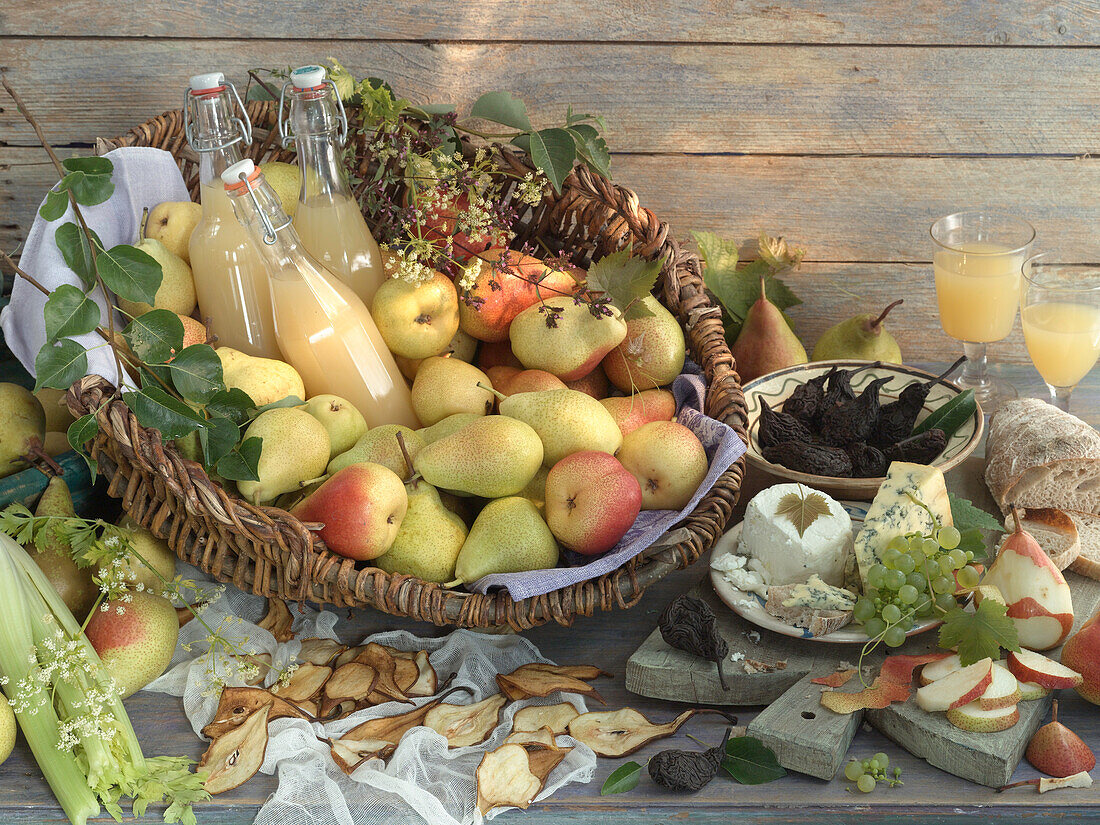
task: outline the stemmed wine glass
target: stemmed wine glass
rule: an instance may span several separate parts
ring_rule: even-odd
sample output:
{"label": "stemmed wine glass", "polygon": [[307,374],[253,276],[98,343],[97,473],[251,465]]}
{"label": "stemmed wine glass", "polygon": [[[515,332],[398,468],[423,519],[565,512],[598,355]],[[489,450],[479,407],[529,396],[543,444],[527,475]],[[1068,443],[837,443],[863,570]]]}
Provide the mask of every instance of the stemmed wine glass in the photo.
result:
{"label": "stemmed wine glass", "polygon": [[933,258],[935,283],[942,327],[949,336],[962,342],[967,361],[957,382],[964,389],[971,389],[984,410],[993,411],[1005,401],[1015,398],[1018,392],[1011,385],[987,375],[987,344],[1005,339],[1011,332],[1019,305],[1022,265],[1029,255],[1036,236],[1034,228],[1024,219],[988,211],[965,211],[946,216],[936,221],[929,230],[935,245]]}
{"label": "stemmed wine glass", "polygon": [[1100,353],[1100,268],[1089,265],[1057,263],[1056,253],[1047,252],[1028,258],[1022,270],[1024,280],[1021,298],[1021,318],[1025,342],[1032,361],[1049,389],[1051,403],[1068,412],[1071,392],[1096,364]]}

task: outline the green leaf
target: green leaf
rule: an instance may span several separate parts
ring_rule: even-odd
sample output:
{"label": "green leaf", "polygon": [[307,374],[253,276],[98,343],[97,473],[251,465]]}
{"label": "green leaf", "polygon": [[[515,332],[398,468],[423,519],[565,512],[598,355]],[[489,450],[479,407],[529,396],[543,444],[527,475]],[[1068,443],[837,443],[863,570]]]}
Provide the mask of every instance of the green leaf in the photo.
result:
{"label": "green leaf", "polygon": [[70,172],[78,171],[90,175],[112,175],[114,168],[113,163],[105,157],[72,157],[61,160],[61,166]]}
{"label": "green leaf", "polygon": [[454,104],[422,104],[409,107],[409,111],[415,115],[421,115],[424,119],[428,119],[434,116],[441,116],[453,112],[457,109]]}
{"label": "green leaf", "polygon": [[184,326],[178,315],[166,309],[153,309],[130,322],[123,331],[123,336],[136,356],[141,360],[150,364],[162,364],[183,348]]}
{"label": "green leaf", "polygon": [[576,143],[578,153],[592,170],[606,177],[610,177],[610,154],[606,143],[594,126],[583,123],[568,127],[567,131],[573,136]]}
{"label": "green leaf", "polygon": [[100,318],[100,307],[80,289],[73,285],[63,284],[55,289],[48,297],[44,309],[45,330],[48,344],[58,339],[90,333],[98,326]]}
{"label": "green leaf", "polygon": [[1016,624],[1006,615],[1007,607],[990,599],[983,599],[973,613],[958,607],[947,612],[939,632],[939,646],[946,649],[957,647],[961,665],[966,666],[988,657],[997,660],[1000,656],[1001,647],[1009,651],[1020,651]]}
{"label": "green leaf", "polygon": [[471,117],[485,119],[523,131],[531,131],[533,128],[528,116],[525,103],[521,100],[513,97],[508,91],[496,91],[483,94],[473,105],[470,113]]}
{"label": "green leaf", "polygon": [[248,394],[239,388],[234,387],[216,392],[205,404],[205,410],[212,416],[218,416],[227,418],[239,425],[248,420],[247,412],[255,407],[255,403]]}
{"label": "green leaf", "polygon": [[58,185],[60,189],[70,191],[78,204],[89,206],[96,205],[105,201],[113,194],[115,188],[110,175],[98,174],[87,174],[82,171],[73,171],[62,178]]}
{"label": "green leaf", "polygon": [[[698,247],[705,266],[705,271],[707,275],[713,274],[718,277],[730,275],[735,272],[739,259],[738,245],[735,241],[721,238],[714,233],[703,231],[692,231],[692,235]],[[717,295],[717,291],[707,283],[707,287]]]}
{"label": "green leaf", "polygon": [[640,300],[650,294],[661,271],[661,262],[631,256],[628,250],[619,250],[602,258],[588,269],[587,286],[591,291],[606,293],[614,304],[628,320],[653,314]]}
{"label": "green leaf", "polygon": [[86,350],[81,344],[67,338],[60,341],[45,344],[36,355],[35,364],[36,381],[35,390],[45,387],[66,390],[77,380],[87,374],[88,366]]}
{"label": "green leaf", "polygon": [[981,530],[977,528],[971,528],[969,529],[960,531],[960,542],[957,549],[965,553],[969,552],[973,553],[973,562],[984,562],[989,556],[989,551],[983,534]]}
{"label": "green leaf", "polygon": [[205,403],[218,392],[225,390],[222,363],[212,347],[207,344],[195,344],[184,348],[168,365],[174,386],[184,399],[201,404]]}
{"label": "green leaf", "polygon": [[94,413],[88,413],[75,420],[67,429],[67,441],[74,450],[81,450],[86,443],[95,437],[99,430],[98,422]]}
{"label": "green leaf", "polygon": [[259,481],[257,469],[262,445],[262,439],[255,437],[251,437],[244,440],[238,449],[232,451],[217,462],[216,472],[224,478],[235,481]]}
{"label": "green leaf", "polygon": [[638,785],[643,765],[633,761],[629,761],[620,766],[608,776],[600,791],[601,796],[624,793],[633,789]]}
{"label": "green leaf", "polygon": [[259,83],[253,83],[248,89],[246,96],[246,102],[255,101],[261,101],[274,100],[270,93]]}
{"label": "green leaf", "polygon": [[759,740],[753,737],[742,736],[728,741],[726,747],[726,756],[722,759],[721,767],[741,784],[755,785],[773,781],[786,775],[785,769],[780,766],[774,753]]}
{"label": "green leaf", "polygon": [[208,419],[204,428],[199,431],[199,438],[207,466],[215,466],[219,460],[226,456],[232,451],[240,437],[240,432],[238,426],[228,418],[220,417],[213,417]]}
{"label": "green leaf", "polygon": [[170,395],[159,387],[145,387],[140,391],[125,392],[122,397],[143,426],[159,430],[165,441],[176,439],[205,426],[206,422],[201,415],[182,401]]}
{"label": "green leaf", "polygon": [[39,210],[39,215],[46,221],[51,222],[60,218],[64,215],[69,204],[69,197],[65,191],[51,190],[46,195],[45,201]]}
{"label": "green leaf", "polygon": [[249,411],[249,417],[254,418],[263,412],[273,409],[302,406],[306,401],[294,395],[290,395],[276,401],[274,401],[260,407],[256,407]]}
{"label": "green leaf", "polygon": [[99,274],[108,288],[124,299],[134,302],[142,302],[152,305],[162,280],[162,269],[160,264],[146,252],[129,245],[121,244],[99,253],[97,260]]}
{"label": "green leaf", "polygon": [[571,172],[576,158],[576,145],[571,134],[563,128],[550,128],[531,133],[530,141],[531,159],[533,164],[543,172],[550,181],[556,191],[560,193],[563,182]]}
{"label": "green leaf", "polygon": [[[74,271],[84,284],[89,287],[95,284],[95,268],[92,255],[92,247],[84,233],[76,223],[66,222],[58,227],[55,231],[55,242],[64,259],[67,266]],[[103,247],[94,231],[88,230],[97,249]]]}
{"label": "green leaf", "polygon": [[975,506],[968,500],[949,493],[949,498],[953,524],[961,532],[976,528],[980,530],[988,530],[1002,533],[1006,531],[1000,520],[983,510]]}

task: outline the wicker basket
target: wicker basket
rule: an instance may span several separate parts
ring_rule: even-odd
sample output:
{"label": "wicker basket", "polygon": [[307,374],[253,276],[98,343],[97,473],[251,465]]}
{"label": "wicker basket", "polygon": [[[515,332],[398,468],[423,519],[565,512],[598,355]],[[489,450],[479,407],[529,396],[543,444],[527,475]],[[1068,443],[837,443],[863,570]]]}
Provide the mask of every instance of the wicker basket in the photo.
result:
{"label": "wicker basket", "polygon": [[[258,594],[349,607],[365,606],[442,626],[531,628],[551,620],[567,626],[578,615],[632,606],[654,581],[697,560],[721,535],[737,500],[745,466],[743,457],[725,473],[681,526],[679,544],[654,546],[611,574],[516,603],[507,593],[472,594],[367,567],[333,554],[291,514],[276,508],[251,505],[209,479],[200,465],[184,458],[155,431],[141,426],[107,381],[92,375],[74,384],[67,397],[70,408],[77,416],[97,409],[101,431],[89,447],[109,485],[108,490],[133,518],[167,540],[178,556],[220,580]],[[746,408],[718,311],[704,289],[698,257],[669,238],[668,227],[640,205],[635,194],[579,166],[567,180],[560,195],[551,194],[534,210],[516,200],[518,243],[536,238],[585,267],[592,259],[631,244],[637,254],[664,261],[660,284],[663,301],[684,325],[691,357],[703,367],[708,388],[705,411],[746,437]],[[149,120],[118,139],[97,141],[99,154],[116,147],[140,145],[163,148],[176,156],[193,197],[198,197],[197,159],[186,144],[181,111],[171,111]],[[270,101],[247,105],[256,135],[248,154],[256,161],[291,159],[273,140],[275,109]],[[530,168],[521,156],[496,146],[498,162],[523,174]]]}

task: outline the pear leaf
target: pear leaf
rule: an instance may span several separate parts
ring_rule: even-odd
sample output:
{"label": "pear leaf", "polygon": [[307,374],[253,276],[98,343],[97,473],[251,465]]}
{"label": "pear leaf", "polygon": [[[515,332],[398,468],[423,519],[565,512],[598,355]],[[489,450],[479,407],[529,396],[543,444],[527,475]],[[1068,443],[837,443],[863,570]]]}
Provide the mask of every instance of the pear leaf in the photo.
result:
{"label": "pear leaf", "polygon": [[586,284],[590,292],[607,294],[613,305],[623,313],[626,320],[653,315],[640,301],[652,292],[662,267],[661,260],[652,261],[631,256],[629,251],[624,249],[605,256],[589,268]]}
{"label": "pear leaf", "polygon": [[152,304],[162,281],[162,269],[160,264],[149,254],[133,246],[121,244],[98,253],[97,260],[98,271],[107,287],[128,301]]}
{"label": "pear leaf", "polygon": [[471,117],[488,120],[523,131],[531,131],[533,127],[528,116],[525,103],[504,90],[484,93],[474,102],[470,113]]}
{"label": "pear leaf", "polygon": [[67,338],[57,342],[48,342],[40,349],[35,358],[36,390],[45,387],[66,390],[77,380],[87,374],[88,362],[85,348],[77,342]]}
{"label": "pear leaf", "polygon": [[564,181],[572,171],[576,158],[577,148],[572,135],[566,130],[559,128],[548,128],[530,134],[530,154],[533,164],[546,175],[556,192],[560,193]]}
{"label": "pear leaf", "polygon": [[208,419],[204,428],[199,431],[199,439],[207,466],[214,467],[223,457],[228,455],[236,445],[240,435],[239,427],[231,420],[224,417],[216,416]]}
{"label": "pear leaf", "polygon": [[158,386],[144,388],[140,391],[127,392],[123,394],[123,399],[133,412],[142,426],[160,430],[163,439],[168,440],[179,438],[206,425],[206,420],[197,412],[184,402],[170,395]]}
{"label": "pear leaf", "polygon": [[[69,172],[58,184],[60,189],[70,191],[78,204],[89,206],[95,205],[105,202],[113,193],[115,188],[110,174],[93,173],[78,170]],[[94,158],[75,158],[69,160],[98,160]]]}
{"label": "pear leaf", "polygon": [[595,127],[586,123],[580,123],[569,127],[566,130],[573,136],[577,146],[577,152],[587,165],[594,171],[606,177],[610,177],[610,154],[606,143]]}
{"label": "pear leaf", "polygon": [[829,515],[830,511],[828,504],[823,496],[819,493],[801,489],[798,493],[792,492],[785,495],[779,500],[776,511],[776,515],[786,517],[798,530],[800,537],[804,535],[807,529],[820,517]]}
{"label": "pear leaf", "polygon": [[52,342],[62,338],[89,333],[95,329],[100,319],[100,307],[80,289],[70,284],[61,284],[48,296],[44,309],[45,328],[48,342]]}
{"label": "pear leaf", "polygon": [[212,347],[206,344],[195,344],[182,349],[167,365],[171,373],[173,385],[184,399],[198,403],[206,403],[217,393],[225,389],[222,364],[220,359]]}
{"label": "pear leaf", "polygon": [[732,738],[727,742],[725,755],[720,767],[741,784],[763,784],[786,776],[786,771],[778,762],[776,755],[757,738],[746,736]]}
{"label": "pear leaf", "polygon": [[39,214],[45,221],[50,222],[54,221],[60,218],[64,215],[69,203],[68,195],[64,191],[56,190],[52,190],[47,193],[44,204],[39,208]]}
{"label": "pear leaf", "polygon": [[244,439],[239,448],[233,450],[219,460],[216,466],[216,472],[224,478],[235,481],[259,481],[257,469],[262,445],[262,439],[255,437]]}
{"label": "pear leaf", "polygon": [[66,264],[81,280],[85,285],[89,287],[96,283],[95,267],[92,255],[92,243],[96,248],[101,249],[102,245],[97,235],[90,229],[91,243],[77,224],[70,221],[60,225],[55,231],[54,236],[55,242],[64,259]]}
{"label": "pear leaf", "polygon": [[136,356],[148,364],[162,364],[170,358],[182,348],[184,332],[183,323],[175,313],[164,309],[154,309],[131,321],[123,331],[122,335]]}
{"label": "pear leaf", "polygon": [[630,761],[620,766],[608,776],[601,788],[600,795],[603,796],[624,793],[630,791],[638,785],[643,765],[634,761]]}

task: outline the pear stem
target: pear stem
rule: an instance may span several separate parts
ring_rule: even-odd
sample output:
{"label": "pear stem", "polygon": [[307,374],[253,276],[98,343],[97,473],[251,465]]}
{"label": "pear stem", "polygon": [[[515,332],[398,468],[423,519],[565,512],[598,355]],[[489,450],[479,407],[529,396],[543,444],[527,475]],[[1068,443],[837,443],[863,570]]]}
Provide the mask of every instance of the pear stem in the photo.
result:
{"label": "pear stem", "polygon": [[413,482],[417,475],[413,468],[413,462],[401,432],[397,432],[395,435],[407,469],[407,475],[403,483],[408,484]]}
{"label": "pear stem", "polygon": [[299,482],[299,488],[304,488],[309,486],[315,483],[321,482],[326,480],[332,475],[327,473],[323,475],[312,479],[303,480]]}
{"label": "pear stem", "polygon": [[447,589],[452,589],[465,583],[462,579],[456,579],[454,580],[443,584],[443,587]]}
{"label": "pear stem", "polygon": [[140,242],[146,238],[146,234],[147,224],[150,212],[147,206],[143,210],[139,226],[138,242]]}
{"label": "pear stem", "polygon": [[492,393],[500,400],[505,400],[509,397],[490,386],[488,386],[480,381],[476,383],[476,386],[481,388]]}
{"label": "pear stem", "polygon": [[870,329],[877,331],[889,313],[898,306],[904,303],[904,299],[898,299],[886,307],[882,312],[870,325]]}
{"label": "pear stem", "polygon": [[967,357],[964,355],[958,358],[951,366],[937,377],[936,381],[942,381],[948,378],[953,373],[963,364],[967,361]]}
{"label": "pear stem", "polygon": [[1058,700],[1054,699],[1052,702],[1052,723],[1058,723]]}
{"label": "pear stem", "polygon": [[761,298],[766,301],[768,300],[766,293],[766,274],[761,274],[760,279],[761,294]]}
{"label": "pear stem", "polygon": [[1014,503],[1010,505],[1010,509],[1015,525],[1015,533],[1021,533],[1022,529],[1021,520],[1016,506]]}

